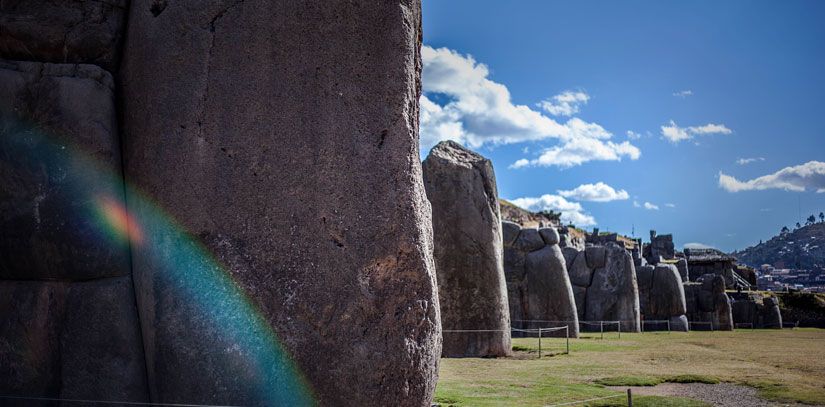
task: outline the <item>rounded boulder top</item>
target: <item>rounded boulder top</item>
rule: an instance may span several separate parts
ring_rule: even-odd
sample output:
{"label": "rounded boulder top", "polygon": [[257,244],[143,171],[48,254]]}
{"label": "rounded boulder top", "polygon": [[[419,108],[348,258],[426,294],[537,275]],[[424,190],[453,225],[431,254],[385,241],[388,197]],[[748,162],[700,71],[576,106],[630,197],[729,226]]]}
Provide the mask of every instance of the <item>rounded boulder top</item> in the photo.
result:
{"label": "rounded boulder top", "polygon": [[444,160],[446,160],[459,165],[465,165],[470,166],[476,163],[489,163],[489,160],[481,155],[468,149],[455,141],[450,140],[446,140],[437,144],[430,152],[428,158],[433,157]]}

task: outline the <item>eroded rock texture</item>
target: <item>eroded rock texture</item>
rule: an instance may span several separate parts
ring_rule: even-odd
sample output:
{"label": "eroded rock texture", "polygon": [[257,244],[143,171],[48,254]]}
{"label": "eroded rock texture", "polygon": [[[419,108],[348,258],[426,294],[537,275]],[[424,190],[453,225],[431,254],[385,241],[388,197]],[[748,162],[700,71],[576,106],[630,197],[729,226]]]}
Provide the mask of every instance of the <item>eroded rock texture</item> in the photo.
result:
{"label": "eroded rock texture", "polygon": [[638,332],[640,328],[640,316],[639,295],[633,258],[629,252],[614,242],[603,246],[588,246],[580,252],[572,248],[565,248],[564,255],[575,297],[579,319],[585,321],[620,321],[622,331]]}
{"label": "eroded rock texture", "polygon": [[[128,243],[118,233],[118,226],[111,215],[124,207],[113,86],[111,75],[97,66],[87,65],[0,61],[0,280],[0,394],[34,397],[127,401],[148,401],[144,356],[129,263]],[[32,400],[25,400],[19,405],[31,405]]]}
{"label": "eroded rock texture", "polygon": [[684,284],[688,318],[692,324],[690,328],[694,330],[734,330],[731,302],[725,291],[725,280],[723,276],[715,274],[705,274],[698,278],[696,283],[690,282]]}
{"label": "eroded rock texture", "polygon": [[[283,404],[307,402],[308,395],[295,394],[305,378],[311,396],[324,405],[428,405],[435,387],[441,335],[432,249],[430,210],[422,183],[417,139],[421,60],[420,2],[412,0],[368,1],[309,1],[251,0],[236,2],[173,1],[159,11],[154,0],[132,1],[122,67],[126,177],[151,200],[127,196],[128,206],[152,240],[132,250],[138,302],[142,318],[152,401],[218,404]],[[239,348],[237,341],[272,335],[283,349],[263,337],[253,349]],[[262,331],[234,330],[238,319],[262,323]],[[176,228],[154,227],[150,220],[162,215],[174,218]],[[224,314],[226,307],[242,307],[239,319]],[[195,267],[179,270],[178,256],[191,260]],[[181,252],[193,238],[200,244]]]}
{"label": "eroded rock texture", "polygon": [[127,0],[97,0],[93,1],[79,0],[52,1],[46,0],[11,0],[0,2],[0,57],[19,60],[59,63],[83,63],[99,65],[105,69],[113,70],[117,63],[119,45],[124,29]]}
{"label": "eroded rock texture", "polygon": [[129,275],[129,254],[126,242],[110,239],[107,233],[105,206],[123,206],[123,190],[120,180],[121,157],[117,129],[112,76],[96,66],[4,61],[0,60],[0,279],[87,280],[97,278]]}
{"label": "eroded rock texture", "polygon": [[741,293],[731,293],[731,300],[732,314],[734,323],[744,328],[782,329],[783,322],[779,306],[775,297],[767,297],[753,293],[743,292]]}
{"label": "eroded rock texture", "polygon": [[[510,324],[506,286],[503,272],[501,223],[494,170],[489,160],[451,141],[444,141],[434,147],[423,163],[424,184],[432,209],[434,244],[434,258],[436,267],[443,334],[442,355],[448,357],[479,356],[504,356],[511,353]],[[454,332],[457,330],[482,330],[499,332]]]}
{"label": "eroded rock texture", "polygon": [[[0,349],[0,389],[7,395],[95,400],[148,401],[145,366],[131,278],[127,276],[101,279],[84,282],[0,281]],[[30,405],[31,400],[20,405]]]}
{"label": "eroded rock texture", "polygon": [[507,285],[511,321],[514,327],[523,329],[530,328],[568,326],[569,336],[578,337],[578,317],[572,289],[561,250],[558,246],[559,240],[559,233],[553,228],[522,228],[517,224],[505,221],[502,224],[504,240],[504,267]]}
{"label": "eroded rock texture", "polygon": [[685,294],[679,272],[675,265],[661,263],[655,266],[647,265],[636,268],[640,302],[640,308],[642,319],[647,321],[643,327],[644,330],[662,330],[667,328],[667,324],[660,321],[670,321],[670,330],[687,331],[688,327],[685,322],[686,306]]}

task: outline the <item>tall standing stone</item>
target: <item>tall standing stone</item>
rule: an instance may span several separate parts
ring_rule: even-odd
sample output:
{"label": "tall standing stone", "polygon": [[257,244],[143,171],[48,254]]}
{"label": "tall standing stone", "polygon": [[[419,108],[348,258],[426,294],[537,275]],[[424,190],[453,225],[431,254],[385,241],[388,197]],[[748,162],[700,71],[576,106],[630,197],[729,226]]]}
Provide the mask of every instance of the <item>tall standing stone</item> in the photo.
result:
{"label": "tall standing stone", "polygon": [[127,204],[147,240],[134,248],[132,257],[153,401],[216,404],[303,404],[311,399],[325,405],[426,405],[431,401],[436,381],[441,336],[432,249],[430,210],[423,187],[418,147],[421,31],[419,0],[364,1],[309,1],[257,0],[216,2],[133,0],[122,66],[126,179],[141,192],[127,195]]}
{"label": "tall standing stone", "polygon": [[[443,334],[443,355],[449,357],[478,356],[504,356],[511,353],[510,327],[506,284],[504,277],[502,258],[503,254],[501,221],[494,170],[491,161],[451,141],[443,141],[433,148],[423,164],[424,185],[432,208],[434,240],[434,258],[436,267]],[[489,332],[449,332],[455,331],[480,330]]]}

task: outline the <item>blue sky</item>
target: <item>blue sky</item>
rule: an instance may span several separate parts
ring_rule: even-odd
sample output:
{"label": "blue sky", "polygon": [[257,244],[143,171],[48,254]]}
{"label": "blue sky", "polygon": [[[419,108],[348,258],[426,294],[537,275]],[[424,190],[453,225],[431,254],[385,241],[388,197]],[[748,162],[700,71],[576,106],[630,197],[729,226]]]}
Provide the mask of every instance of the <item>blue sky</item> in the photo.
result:
{"label": "blue sky", "polygon": [[424,97],[422,101],[422,155],[438,140],[455,139],[482,153],[494,162],[500,196],[534,208],[562,209],[567,219],[612,231],[646,237],[650,229],[673,234],[678,246],[696,242],[727,250],[739,249],[775,235],[783,225],[793,227],[801,207],[803,218],[825,209],[825,1],[542,1],[424,0]]}

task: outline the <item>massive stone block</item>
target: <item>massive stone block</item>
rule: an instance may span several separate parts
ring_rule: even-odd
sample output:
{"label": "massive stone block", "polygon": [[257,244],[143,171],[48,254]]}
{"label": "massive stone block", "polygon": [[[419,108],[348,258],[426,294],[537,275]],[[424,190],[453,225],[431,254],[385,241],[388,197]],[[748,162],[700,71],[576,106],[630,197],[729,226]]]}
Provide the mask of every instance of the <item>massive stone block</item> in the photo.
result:
{"label": "massive stone block", "polygon": [[449,357],[476,356],[504,356],[511,353],[510,326],[506,285],[504,276],[501,220],[494,171],[489,160],[451,141],[444,141],[434,147],[423,163],[424,184],[433,212],[434,254],[438,283],[442,330],[497,330],[501,332],[444,332],[442,355]]}
{"label": "massive stone block", "polygon": [[12,59],[58,63],[82,63],[95,64],[111,70],[115,67],[126,14],[127,0],[106,0],[92,1],[74,0],[58,1],[36,0],[13,0],[0,3],[0,57]]}
{"label": "massive stone block", "polygon": [[106,219],[108,207],[122,207],[123,189],[120,180],[121,157],[117,129],[112,76],[96,66],[5,61],[0,60],[0,279],[34,279],[83,280],[129,274],[129,248],[124,240],[111,239],[107,233],[110,227]]}
{"label": "massive stone block", "polygon": [[750,328],[782,329],[783,324],[781,313],[777,301],[774,297],[764,297],[760,294],[745,292],[731,294],[731,300],[732,316],[734,323],[743,327]]}
{"label": "massive stone block", "polygon": [[706,274],[696,279],[698,283],[690,282],[684,283],[683,287],[685,292],[687,316],[693,324],[691,329],[698,330],[734,330],[734,323],[731,302],[725,291],[725,282],[724,277],[714,274]]}
{"label": "massive stone block", "polygon": [[[592,280],[587,292],[585,319],[589,321],[607,320],[612,321],[621,321],[623,331],[638,332],[640,329],[640,319],[639,296],[634,264],[630,252],[615,244],[609,244],[604,247],[606,253],[603,267],[595,269]],[[590,252],[584,251],[590,260]],[[598,254],[600,251],[592,251]]]}
{"label": "massive stone block", "polygon": [[[566,268],[565,260],[558,245],[558,234],[548,229],[537,230],[532,228],[521,229],[517,238],[504,241],[504,268],[508,293],[510,316],[513,326],[517,328],[530,328],[567,326],[570,337],[578,337],[578,314],[576,308],[576,302]],[[503,221],[503,230],[514,229],[512,222]],[[539,237],[543,243],[540,247],[535,237]]]}
{"label": "massive stone block", "polygon": [[585,250],[579,251],[564,248],[563,253],[566,262],[569,266],[568,271],[573,287],[579,319],[586,321],[621,321],[621,330],[637,332],[640,330],[640,305],[639,290],[633,258],[629,252],[617,244],[610,243],[603,246],[588,246]]}
{"label": "massive stone block", "polygon": [[145,367],[137,313],[131,278],[127,276],[102,279],[84,282],[0,281],[0,389],[3,395],[98,400],[129,401],[148,401]]}
{"label": "massive stone block", "polygon": [[[421,60],[420,2],[414,0],[368,1],[315,1],[249,0],[241,2],[132,1],[128,33],[121,63],[126,177],[143,195],[127,195],[128,207],[150,238],[134,248],[132,257],[153,401],[218,404],[303,404],[311,397],[325,405],[428,405],[436,384],[441,335],[432,249],[430,210],[423,187],[417,140]],[[150,221],[162,215],[172,219],[170,228]],[[180,259],[191,260],[191,267],[182,270]],[[248,320],[256,330],[243,326]]]}
{"label": "massive stone block", "polygon": [[[687,330],[687,324],[682,321],[686,312],[686,303],[685,294],[680,275],[675,265],[660,263],[654,267],[648,265],[637,268],[637,278],[640,300],[640,310],[643,319],[649,321],[672,321],[670,330]],[[664,329],[665,325],[662,323],[648,324],[643,327],[645,330]]]}

